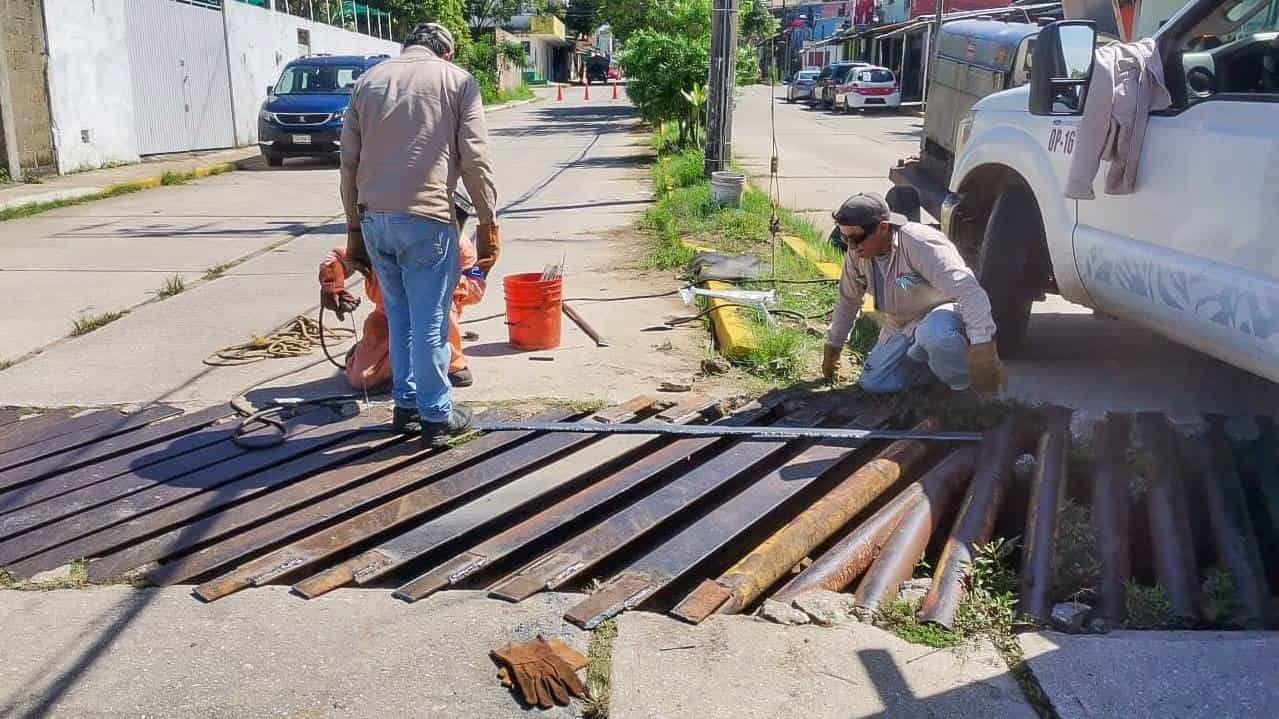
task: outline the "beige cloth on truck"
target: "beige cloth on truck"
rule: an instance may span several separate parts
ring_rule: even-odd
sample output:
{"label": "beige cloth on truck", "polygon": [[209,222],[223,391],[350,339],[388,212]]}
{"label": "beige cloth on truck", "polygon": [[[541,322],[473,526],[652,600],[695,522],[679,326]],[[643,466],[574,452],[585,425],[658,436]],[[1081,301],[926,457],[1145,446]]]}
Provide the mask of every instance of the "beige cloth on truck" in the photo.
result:
{"label": "beige cloth on truck", "polygon": [[1169,107],[1172,101],[1165,85],[1162,63],[1153,40],[1147,39],[1132,43],[1118,43],[1097,48],[1091,78],[1071,160],[1064,195],[1074,199],[1094,199],[1093,183],[1102,159],[1111,162],[1105,181],[1105,192],[1110,195],[1129,194],[1134,191],[1149,113]]}

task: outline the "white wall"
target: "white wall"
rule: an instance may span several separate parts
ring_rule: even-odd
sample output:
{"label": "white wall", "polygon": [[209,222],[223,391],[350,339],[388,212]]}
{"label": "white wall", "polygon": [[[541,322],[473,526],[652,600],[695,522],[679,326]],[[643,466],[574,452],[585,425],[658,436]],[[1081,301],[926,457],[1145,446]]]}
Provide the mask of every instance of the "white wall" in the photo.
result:
{"label": "white wall", "polygon": [[[108,163],[138,162],[137,139],[133,118],[132,85],[127,51],[124,0],[44,0],[49,50],[49,87],[58,169],[60,173],[99,168]],[[82,137],[82,130],[90,133],[87,143]]]}
{"label": "white wall", "polygon": [[367,55],[386,54],[394,56],[400,53],[400,44],[242,3],[228,0],[226,12],[237,144],[246,145],[257,141],[258,114],[266,95],[266,87],[276,82],[284,66],[299,55],[297,31],[301,29],[310,31],[310,52],[337,55]]}

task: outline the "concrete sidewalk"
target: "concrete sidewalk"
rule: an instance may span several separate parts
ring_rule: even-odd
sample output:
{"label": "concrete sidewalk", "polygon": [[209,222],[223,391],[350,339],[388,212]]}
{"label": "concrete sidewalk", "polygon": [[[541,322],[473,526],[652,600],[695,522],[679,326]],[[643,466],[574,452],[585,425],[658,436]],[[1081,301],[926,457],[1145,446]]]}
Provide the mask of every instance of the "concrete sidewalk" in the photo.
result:
{"label": "concrete sidewalk", "polygon": [[807,719],[849,719],[855,717],[998,717],[1002,719],[1034,719],[1035,714],[1003,660],[987,642],[963,648],[938,650],[906,642],[873,626],[856,623],[831,628],[779,626],[750,617],[716,615],[695,627],[658,615],[633,611],[620,617],[614,643],[610,719],[732,719],[793,717]]}
{"label": "concrete sidewalk", "polygon": [[29,205],[77,199],[93,195],[110,192],[121,187],[153,188],[161,185],[162,178],[166,173],[206,175],[235,170],[243,162],[259,156],[259,149],[255,146],[214,151],[158,156],[139,163],[44,178],[38,183],[14,183],[0,186],[0,211]]}
{"label": "concrete sidewalk", "polygon": [[38,717],[303,717],[307,718],[464,717],[471,719],[502,719],[524,715],[560,719],[578,716],[573,708],[525,711],[497,679],[488,652],[508,643],[541,636],[563,638],[586,654],[589,637],[560,618],[581,596],[545,593],[517,605],[484,598],[484,592],[446,592],[411,605],[392,598],[386,590],[343,589],[311,602],[289,595],[287,586],[253,589],[205,606],[189,595],[189,587],[142,591],[124,587],[102,588],[41,592],[0,591],[0,624],[5,631],[3,659],[0,663],[0,717],[31,719]]}
{"label": "concrete sidewalk", "polygon": [[1086,719],[1096,717],[1178,717],[1184,719],[1271,719],[1279,715],[1279,685],[1275,681],[1279,667],[1279,632],[1200,632],[1122,631],[1104,635],[1070,635],[1053,632],[1030,633],[1018,637],[1026,660],[1061,719]]}

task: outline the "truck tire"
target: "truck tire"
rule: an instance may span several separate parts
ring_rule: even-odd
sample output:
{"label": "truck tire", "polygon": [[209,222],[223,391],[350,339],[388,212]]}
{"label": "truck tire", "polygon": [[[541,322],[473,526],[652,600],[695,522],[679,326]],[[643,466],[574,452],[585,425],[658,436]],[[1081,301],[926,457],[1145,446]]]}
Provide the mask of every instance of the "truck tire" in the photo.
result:
{"label": "truck tire", "polygon": [[984,234],[978,262],[978,279],[989,297],[997,330],[996,339],[1000,355],[1013,356],[1025,338],[1030,318],[1032,305],[1039,289],[1031,275],[1031,248],[1046,246],[1042,224],[1033,194],[1025,187],[1013,186],[1004,190],[994,203]]}
{"label": "truck tire", "polygon": [[268,166],[271,167],[281,167],[283,164],[283,154],[276,152],[264,152],[263,155]]}

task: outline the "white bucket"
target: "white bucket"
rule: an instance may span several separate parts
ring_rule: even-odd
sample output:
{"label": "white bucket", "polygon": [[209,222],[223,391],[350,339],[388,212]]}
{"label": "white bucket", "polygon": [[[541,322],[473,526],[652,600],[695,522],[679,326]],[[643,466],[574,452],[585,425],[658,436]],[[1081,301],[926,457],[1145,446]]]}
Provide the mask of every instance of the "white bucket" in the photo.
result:
{"label": "white bucket", "polygon": [[734,171],[715,171],[711,175],[712,196],[715,202],[724,206],[739,207],[745,181],[745,177],[742,173]]}

